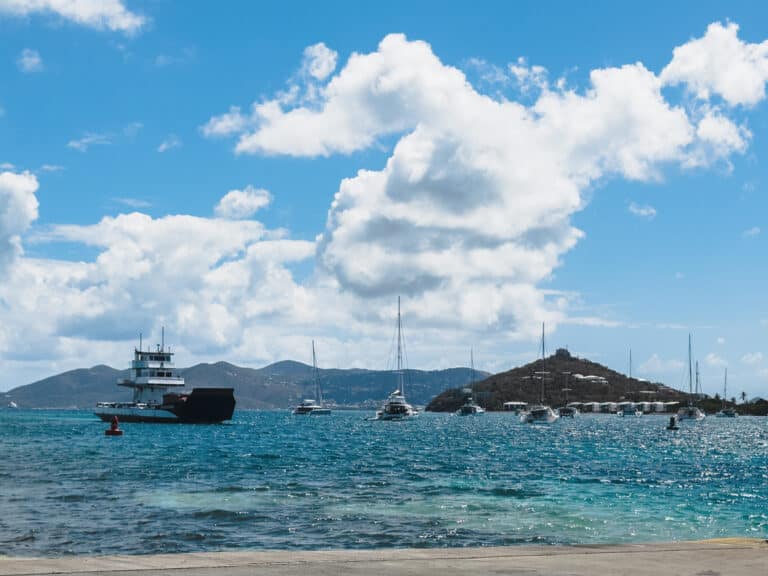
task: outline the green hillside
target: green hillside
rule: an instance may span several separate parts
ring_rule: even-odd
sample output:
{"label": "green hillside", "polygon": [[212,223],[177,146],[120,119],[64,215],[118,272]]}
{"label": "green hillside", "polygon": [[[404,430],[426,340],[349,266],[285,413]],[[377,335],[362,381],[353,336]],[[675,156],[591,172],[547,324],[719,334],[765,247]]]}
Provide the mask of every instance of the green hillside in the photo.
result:
{"label": "green hillside", "polygon": [[[520,367],[488,377],[472,386],[474,395],[480,404],[489,410],[502,410],[503,403],[509,401],[522,401],[530,404],[539,402],[543,395],[544,402],[553,406],[563,406],[567,401],[592,402],[621,401],[625,399],[635,401],[647,400],[674,401],[684,400],[687,396],[681,392],[659,383],[654,383],[629,377],[592,361],[572,356],[565,350],[560,350],[545,360],[540,359]],[[463,403],[464,395],[460,387],[440,393],[428,404],[427,411],[455,411]]]}

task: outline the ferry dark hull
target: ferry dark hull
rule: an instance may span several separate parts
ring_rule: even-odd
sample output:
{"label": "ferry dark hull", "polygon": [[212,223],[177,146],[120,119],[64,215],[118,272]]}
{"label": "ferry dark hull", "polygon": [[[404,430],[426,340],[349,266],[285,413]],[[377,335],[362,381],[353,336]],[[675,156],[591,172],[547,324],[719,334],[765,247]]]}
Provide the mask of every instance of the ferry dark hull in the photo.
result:
{"label": "ferry dark hull", "polygon": [[115,415],[122,422],[171,423],[218,423],[232,419],[236,402],[234,397],[232,388],[196,388],[187,394],[166,394],[163,399],[163,405],[155,407],[140,407],[135,405],[121,404],[110,406],[97,407],[95,414],[102,420],[109,423]]}

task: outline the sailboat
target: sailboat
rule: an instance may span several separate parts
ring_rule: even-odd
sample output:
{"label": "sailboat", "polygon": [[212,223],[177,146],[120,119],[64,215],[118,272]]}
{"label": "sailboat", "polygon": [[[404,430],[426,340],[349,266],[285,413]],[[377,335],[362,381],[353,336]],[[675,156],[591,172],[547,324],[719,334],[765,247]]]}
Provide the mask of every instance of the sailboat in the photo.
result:
{"label": "sailboat", "polygon": [[724,388],[722,400],[722,407],[720,411],[716,413],[716,417],[738,417],[738,412],[732,407],[726,407],[727,391],[727,368],[725,368],[724,379]]}
{"label": "sailboat", "polygon": [[316,359],[314,340],[312,342],[313,372],[313,376],[315,387],[315,398],[311,399],[304,399],[293,411],[293,415],[308,415],[312,416],[321,415],[331,415],[331,409],[323,406],[322,393]]}
{"label": "sailboat", "polygon": [[456,411],[457,415],[464,416],[484,414],[485,410],[474,401],[472,386],[475,383],[474,374],[473,351],[470,351],[471,363],[471,380],[470,387],[465,389],[466,396],[465,403]]}
{"label": "sailboat", "polygon": [[[616,415],[625,417],[630,416],[638,417],[643,415],[642,411],[638,409],[636,403],[631,401],[626,401],[619,404],[619,408]],[[630,348],[629,353],[629,380],[632,381],[632,352]],[[628,381],[625,390],[625,397],[629,395],[629,384]]]}
{"label": "sailboat", "polygon": [[[545,370],[535,374],[541,379],[540,404],[533,406],[523,417],[523,421],[527,423],[545,423],[547,424],[555,422],[558,418],[557,413],[549,406],[544,404],[544,388],[545,378],[549,373]],[[543,322],[542,325],[542,364],[545,369],[545,326]]]}
{"label": "sailboat", "polygon": [[405,398],[404,387],[404,376],[402,366],[402,327],[400,307],[400,297],[398,297],[397,334],[397,368],[395,372],[397,379],[398,386],[396,390],[390,394],[387,400],[380,410],[377,411],[375,420],[400,420],[417,415],[418,411],[408,404]]}
{"label": "sailboat", "polygon": [[[689,333],[688,352],[689,376],[689,401],[688,406],[679,409],[677,416],[678,420],[693,420],[698,421],[704,419],[705,415],[703,411],[693,404],[693,400],[694,392],[693,388],[692,353],[691,336]],[[697,363],[696,378],[696,393],[698,393],[698,365]]]}
{"label": "sailboat", "polygon": [[560,390],[565,393],[565,406],[561,407],[557,409],[557,414],[562,418],[566,417],[573,418],[577,417],[580,413],[578,407],[579,403],[568,403],[568,393],[573,390],[568,387],[568,378],[571,372],[562,372],[566,379],[565,382],[566,386]]}

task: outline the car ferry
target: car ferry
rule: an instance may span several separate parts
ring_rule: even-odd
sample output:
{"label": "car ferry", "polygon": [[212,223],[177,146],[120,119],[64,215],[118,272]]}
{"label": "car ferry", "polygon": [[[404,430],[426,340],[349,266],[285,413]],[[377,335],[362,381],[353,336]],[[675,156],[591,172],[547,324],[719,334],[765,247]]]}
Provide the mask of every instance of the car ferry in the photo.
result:
{"label": "car ferry", "polygon": [[130,374],[128,378],[118,380],[117,385],[133,389],[133,398],[131,402],[98,402],[94,413],[102,420],[109,423],[116,415],[121,422],[188,423],[218,423],[231,419],[236,404],[232,388],[219,388],[215,387],[195,388],[190,392],[184,391],[185,385],[184,379],[176,374],[173,362],[173,353],[162,344],[154,350],[143,350],[140,339],[139,348],[134,350],[134,358],[130,365]]}

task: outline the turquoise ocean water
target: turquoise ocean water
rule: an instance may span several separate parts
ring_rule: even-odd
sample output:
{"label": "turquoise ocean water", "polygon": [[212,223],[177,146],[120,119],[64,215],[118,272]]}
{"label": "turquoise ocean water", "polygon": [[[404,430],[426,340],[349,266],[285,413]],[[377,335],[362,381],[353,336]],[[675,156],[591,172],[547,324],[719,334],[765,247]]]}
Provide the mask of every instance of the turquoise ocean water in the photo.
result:
{"label": "turquoise ocean water", "polygon": [[23,556],[82,554],[133,554],[244,549],[301,549],[627,543],[739,536],[768,538],[768,419],[743,417],[682,424],[680,432],[665,431],[665,417],[622,418],[595,414],[546,426],[525,425],[508,413],[467,418],[428,413],[406,422],[367,421],[373,413],[336,411],[331,417],[295,417],[287,412],[236,411],[233,422],[221,425],[173,425],[123,424],[124,437],[104,437],[105,425],[88,412],[0,410],[0,554]]}

